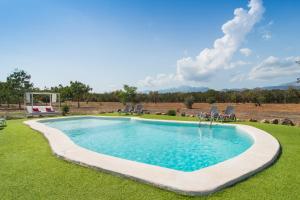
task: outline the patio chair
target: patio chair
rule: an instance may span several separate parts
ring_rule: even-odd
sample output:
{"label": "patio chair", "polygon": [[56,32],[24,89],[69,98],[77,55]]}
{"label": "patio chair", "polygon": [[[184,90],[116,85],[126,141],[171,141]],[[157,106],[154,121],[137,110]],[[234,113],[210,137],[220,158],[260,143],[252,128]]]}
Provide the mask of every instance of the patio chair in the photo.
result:
{"label": "patio chair", "polygon": [[225,112],[222,114],[220,116],[221,121],[229,121],[227,120],[232,121],[236,121],[236,119],[235,108],[232,106],[227,106]]}
{"label": "patio chair", "polygon": [[220,116],[217,106],[211,106],[211,108],[209,112],[202,112],[197,116],[201,119],[209,120],[210,119],[216,120],[219,119]]}
{"label": "patio chair", "polygon": [[126,104],[124,109],[120,111],[122,112],[120,113],[124,113],[127,114],[132,113],[133,109],[132,105],[130,104]]}
{"label": "patio chair", "polygon": [[143,114],[143,105],[142,104],[138,104],[134,107],[134,111],[133,112],[137,114]]}
{"label": "patio chair", "polygon": [[2,128],[6,126],[7,126],[6,121],[6,119],[4,118],[0,118],[0,128]]}
{"label": "patio chair", "polygon": [[214,120],[218,120],[220,116],[220,114],[218,110],[217,106],[212,106],[211,109],[210,114],[210,118]]}
{"label": "patio chair", "polygon": [[208,119],[209,117],[209,112],[201,112],[196,116],[200,119],[203,120],[204,119]]}

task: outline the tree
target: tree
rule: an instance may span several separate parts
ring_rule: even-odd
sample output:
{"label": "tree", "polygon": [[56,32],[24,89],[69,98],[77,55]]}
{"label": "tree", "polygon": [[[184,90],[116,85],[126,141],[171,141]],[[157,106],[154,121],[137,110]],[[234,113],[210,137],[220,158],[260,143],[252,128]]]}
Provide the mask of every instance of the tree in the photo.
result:
{"label": "tree", "polygon": [[77,101],[77,106],[79,109],[80,105],[80,100],[87,96],[87,93],[93,89],[91,88],[87,85],[85,85],[85,84],[78,81],[73,82],[72,80],[70,83],[70,87],[68,88],[70,92],[71,96],[72,94],[72,99]]}
{"label": "tree", "polygon": [[292,87],[289,87],[287,91],[286,90],[286,94],[287,98],[286,96],[288,102],[291,103],[299,103],[299,99],[300,95],[298,90]]}
{"label": "tree", "polygon": [[256,99],[257,101],[256,100],[257,105],[261,106],[261,104],[265,103],[265,98],[266,100],[265,96],[261,95],[258,95]]}
{"label": "tree", "polygon": [[192,109],[192,105],[194,104],[195,98],[192,96],[188,96],[190,97],[185,98],[184,102],[185,106],[189,109]]}
{"label": "tree", "polygon": [[9,95],[8,91],[7,84],[6,82],[0,82],[0,105],[1,107],[2,103],[6,102],[9,107]]}
{"label": "tree", "polygon": [[120,99],[120,100],[124,105],[129,102],[136,103],[137,101],[137,97],[136,99],[137,93],[137,87],[130,86],[126,85],[124,85],[123,88],[123,90],[119,91],[118,95]]}
{"label": "tree", "polygon": [[84,98],[87,105],[91,100],[92,98],[92,94],[90,93],[85,93]]}
{"label": "tree", "polygon": [[72,98],[71,89],[70,91],[70,86],[64,86],[60,84],[58,86],[54,87],[51,88],[52,93],[53,92],[60,93],[61,102],[62,101],[71,100]]}
{"label": "tree", "polygon": [[230,95],[230,102],[232,102],[237,103],[238,97],[237,98],[237,94],[238,93],[234,92]]}
{"label": "tree", "polygon": [[159,99],[159,95],[158,91],[150,91],[148,95],[149,95],[150,101],[156,104],[157,103]]}
{"label": "tree", "polygon": [[27,74],[24,70],[20,70],[16,69],[14,72],[7,77],[7,88],[9,92],[9,96],[13,98],[19,105],[19,109],[21,109],[21,103],[23,100],[24,93],[32,89],[33,87],[33,83],[30,82],[31,76],[32,75]]}
{"label": "tree", "polygon": [[212,96],[210,98],[209,96],[206,100],[207,103],[212,104],[216,103],[216,98]]}

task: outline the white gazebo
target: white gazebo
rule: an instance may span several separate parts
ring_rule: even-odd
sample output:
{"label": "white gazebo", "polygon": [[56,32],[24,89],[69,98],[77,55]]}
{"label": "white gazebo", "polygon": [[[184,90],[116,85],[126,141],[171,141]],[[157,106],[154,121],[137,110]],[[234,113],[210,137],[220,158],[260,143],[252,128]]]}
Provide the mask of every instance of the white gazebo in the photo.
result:
{"label": "white gazebo", "polygon": [[[27,115],[28,116],[37,116],[56,115],[60,113],[60,112],[54,110],[53,105],[54,103],[58,103],[58,107],[60,111],[60,104],[61,106],[60,99],[60,94],[58,93],[37,92],[26,92],[24,96],[24,108]],[[48,96],[49,98],[49,102],[43,102],[44,105],[36,105],[34,101],[34,96],[36,96],[39,95]]]}

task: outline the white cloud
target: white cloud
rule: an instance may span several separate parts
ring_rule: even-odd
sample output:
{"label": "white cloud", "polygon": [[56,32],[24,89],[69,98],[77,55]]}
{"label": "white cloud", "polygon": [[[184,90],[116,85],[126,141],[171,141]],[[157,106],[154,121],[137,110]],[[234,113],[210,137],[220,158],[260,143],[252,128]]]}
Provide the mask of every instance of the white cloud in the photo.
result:
{"label": "white cloud", "polygon": [[244,74],[237,74],[233,76],[230,80],[230,82],[240,82],[246,79],[247,76]]}
{"label": "white cloud", "polygon": [[165,80],[163,81],[158,80],[158,77],[154,78],[148,77],[142,82],[150,83],[154,83],[157,85],[158,82],[165,83],[165,81],[167,79],[171,77],[171,81],[177,80],[188,81],[192,81],[201,82],[210,78],[217,70],[222,69],[228,68],[229,65],[234,54],[240,47],[244,40],[246,36],[253,28],[256,23],[260,21],[264,12],[264,8],[262,4],[262,0],[251,0],[248,5],[249,11],[242,8],[238,8],[234,10],[234,18],[228,21],[222,26],[222,30],[224,34],[223,37],[216,39],[214,43],[212,48],[206,48],[200,52],[200,54],[194,59],[190,57],[186,57],[181,59],[177,61],[177,70],[176,74],[166,75],[161,77]]}
{"label": "white cloud", "polygon": [[270,30],[272,26],[274,23],[275,22],[271,21],[270,22],[263,26],[259,28],[259,31],[261,35],[262,39],[267,40],[268,40],[272,39],[272,35],[271,30]]}
{"label": "white cloud", "polygon": [[245,56],[247,57],[251,55],[252,54],[252,50],[248,48],[242,48],[241,50],[240,48],[240,53]]}
{"label": "white cloud", "polygon": [[262,34],[262,38],[265,40],[270,40],[272,37],[272,35],[270,31],[267,31]]}
{"label": "white cloud", "polygon": [[184,56],[187,56],[188,54],[188,50],[186,48],[183,52]]}
{"label": "white cloud", "polygon": [[233,62],[229,64],[229,65],[224,67],[224,69],[231,69],[235,68],[240,67],[251,64],[250,62],[247,62],[240,60]]}
{"label": "white cloud", "polygon": [[289,57],[282,59],[272,56],[270,56],[252,69],[249,74],[248,78],[251,80],[268,80],[287,76],[291,76],[296,74],[300,74],[300,66],[295,62],[300,59],[300,57]]}
{"label": "white cloud", "polygon": [[213,48],[209,49],[209,48],[204,49],[195,59],[191,58],[192,57],[183,58],[177,61],[177,73],[181,78],[189,80],[198,81],[202,81],[206,79],[216,71],[216,70],[221,69],[228,65],[231,60],[234,53],[238,50],[245,38],[247,34],[251,31],[253,27],[261,18],[264,11],[264,8],[261,0],[251,0],[248,6],[250,8],[248,11],[242,8],[235,9],[234,14],[235,15],[233,19],[227,22],[222,26],[222,30],[225,35],[221,38],[217,39],[214,43]]}
{"label": "white cloud", "polygon": [[159,74],[155,77],[147,76],[144,80],[140,80],[137,84],[143,87],[156,87],[164,85],[165,86],[171,86],[175,85],[182,80],[179,80],[177,76],[173,74]]}

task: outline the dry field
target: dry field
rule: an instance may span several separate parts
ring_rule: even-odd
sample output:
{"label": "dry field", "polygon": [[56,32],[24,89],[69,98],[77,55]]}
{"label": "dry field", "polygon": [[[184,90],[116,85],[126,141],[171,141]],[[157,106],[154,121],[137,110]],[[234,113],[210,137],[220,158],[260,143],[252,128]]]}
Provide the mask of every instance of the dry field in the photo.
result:
{"label": "dry field", "polygon": [[[258,107],[251,103],[245,104],[230,104],[236,107],[236,113],[239,119],[246,120],[253,118],[258,120],[265,119],[271,119],[276,118],[280,119],[285,118],[289,118],[295,122],[300,123],[300,104],[263,104],[262,106]],[[176,110],[179,114],[183,112],[194,115],[202,111],[209,111],[210,105],[206,103],[196,103],[193,105],[193,109],[186,109],[183,103],[178,103],[144,103],[144,108],[152,113],[159,112],[166,112],[169,110]],[[91,102],[87,103],[82,101],[80,109],[77,108],[77,103],[73,102],[67,102],[71,107],[71,112],[75,114],[97,114],[103,112],[107,112],[116,111],[124,107],[121,103],[111,102]],[[0,116],[6,113],[18,112],[22,114],[22,111],[18,111],[17,106],[13,104],[13,107],[9,110],[4,106],[0,107]],[[220,112],[224,111],[227,105],[230,105],[226,103],[217,103]]]}
{"label": "dry field", "polygon": [[[262,106],[258,107],[251,103],[241,104],[236,104],[232,104],[236,109],[236,113],[239,119],[246,120],[253,118],[258,120],[267,119],[279,118],[280,119],[285,118],[289,118],[295,122],[300,123],[300,104],[263,104]],[[186,109],[183,103],[156,103],[158,104],[150,103],[144,103],[144,108],[152,113],[159,112],[166,112],[171,109],[176,110],[178,114],[183,112],[194,115],[200,112],[207,112],[210,108],[210,104],[204,103],[196,103],[193,105],[193,109]],[[76,103],[71,103],[71,111],[75,113],[95,113],[115,111],[124,107],[121,103],[111,102],[91,102],[87,104],[83,102],[80,109],[76,109]],[[218,106],[220,112],[223,112],[226,108],[226,106],[231,104],[225,103],[219,103],[215,104]]]}

